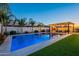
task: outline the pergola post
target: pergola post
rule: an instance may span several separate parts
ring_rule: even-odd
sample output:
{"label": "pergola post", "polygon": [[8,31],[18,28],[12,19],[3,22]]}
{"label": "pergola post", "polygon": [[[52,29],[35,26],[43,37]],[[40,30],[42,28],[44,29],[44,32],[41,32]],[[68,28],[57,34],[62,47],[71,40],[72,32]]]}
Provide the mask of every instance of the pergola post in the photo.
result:
{"label": "pergola post", "polygon": [[51,31],[51,26],[49,26],[49,38],[50,40],[52,35],[50,34],[52,34]]}
{"label": "pergola post", "polygon": [[73,25],[73,33],[74,31],[74,23]]}
{"label": "pergola post", "polygon": [[57,30],[56,32],[58,33],[58,26],[60,25],[58,25],[56,26]]}
{"label": "pergola post", "polygon": [[69,22],[68,25],[68,35],[70,30],[69,29]]}

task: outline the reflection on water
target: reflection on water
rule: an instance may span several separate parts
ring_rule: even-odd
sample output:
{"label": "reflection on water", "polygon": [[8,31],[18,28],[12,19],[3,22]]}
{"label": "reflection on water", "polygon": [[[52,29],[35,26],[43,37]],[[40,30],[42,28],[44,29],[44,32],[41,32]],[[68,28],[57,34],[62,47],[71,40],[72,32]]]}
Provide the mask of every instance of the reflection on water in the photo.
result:
{"label": "reflection on water", "polygon": [[22,48],[27,47],[40,42],[47,40],[49,40],[49,35],[44,34],[44,35],[31,34],[27,35],[24,35],[14,36],[12,39],[11,51],[14,51]]}

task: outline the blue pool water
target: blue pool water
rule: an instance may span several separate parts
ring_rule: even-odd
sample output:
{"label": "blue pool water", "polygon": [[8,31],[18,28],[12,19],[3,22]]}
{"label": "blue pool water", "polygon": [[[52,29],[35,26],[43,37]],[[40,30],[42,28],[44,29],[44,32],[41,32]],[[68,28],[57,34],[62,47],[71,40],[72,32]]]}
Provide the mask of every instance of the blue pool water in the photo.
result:
{"label": "blue pool water", "polygon": [[11,51],[15,51],[22,48],[27,47],[40,42],[47,40],[49,40],[49,35],[40,35],[32,34],[28,34],[30,35],[25,35],[13,36],[12,38]]}

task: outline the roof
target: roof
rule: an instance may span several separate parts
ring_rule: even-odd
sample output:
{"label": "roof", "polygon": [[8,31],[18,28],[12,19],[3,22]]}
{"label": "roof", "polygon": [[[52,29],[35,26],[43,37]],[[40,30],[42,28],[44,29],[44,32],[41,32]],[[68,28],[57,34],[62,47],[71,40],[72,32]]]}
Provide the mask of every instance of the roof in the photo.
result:
{"label": "roof", "polygon": [[65,24],[75,24],[71,22],[63,22],[61,23],[49,24],[50,25],[55,25],[58,24],[56,25]]}

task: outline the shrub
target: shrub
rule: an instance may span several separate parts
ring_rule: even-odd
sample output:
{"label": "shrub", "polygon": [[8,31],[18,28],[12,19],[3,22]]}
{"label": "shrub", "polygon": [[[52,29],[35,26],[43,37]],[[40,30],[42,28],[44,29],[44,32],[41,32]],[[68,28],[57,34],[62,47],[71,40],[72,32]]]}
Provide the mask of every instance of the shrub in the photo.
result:
{"label": "shrub", "polygon": [[35,30],[34,33],[38,33],[38,30]]}
{"label": "shrub", "polygon": [[0,45],[3,43],[5,38],[4,35],[0,34]]}
{"label": "shrub", "polygon": [[41,30],[41,32],[45,32],[45,30]]}
{"label": "shrub", "polygon": [[[45,32],[45,30],[41,30],[41,32]],[[46,33],[41,33],[44,34]]]}
{"label": "shrub", "polygon": [[16,31],[10,31],[10,35],[12,35],[16,34]]}
{"label": "shrub", "polygon": [[10,34],[9,32],[4,32],[4,36],[5,34],[6,36]]}
{"label": "shrub", "polygon": [[30,33],[27,31],[25,31],[25,33]]}

